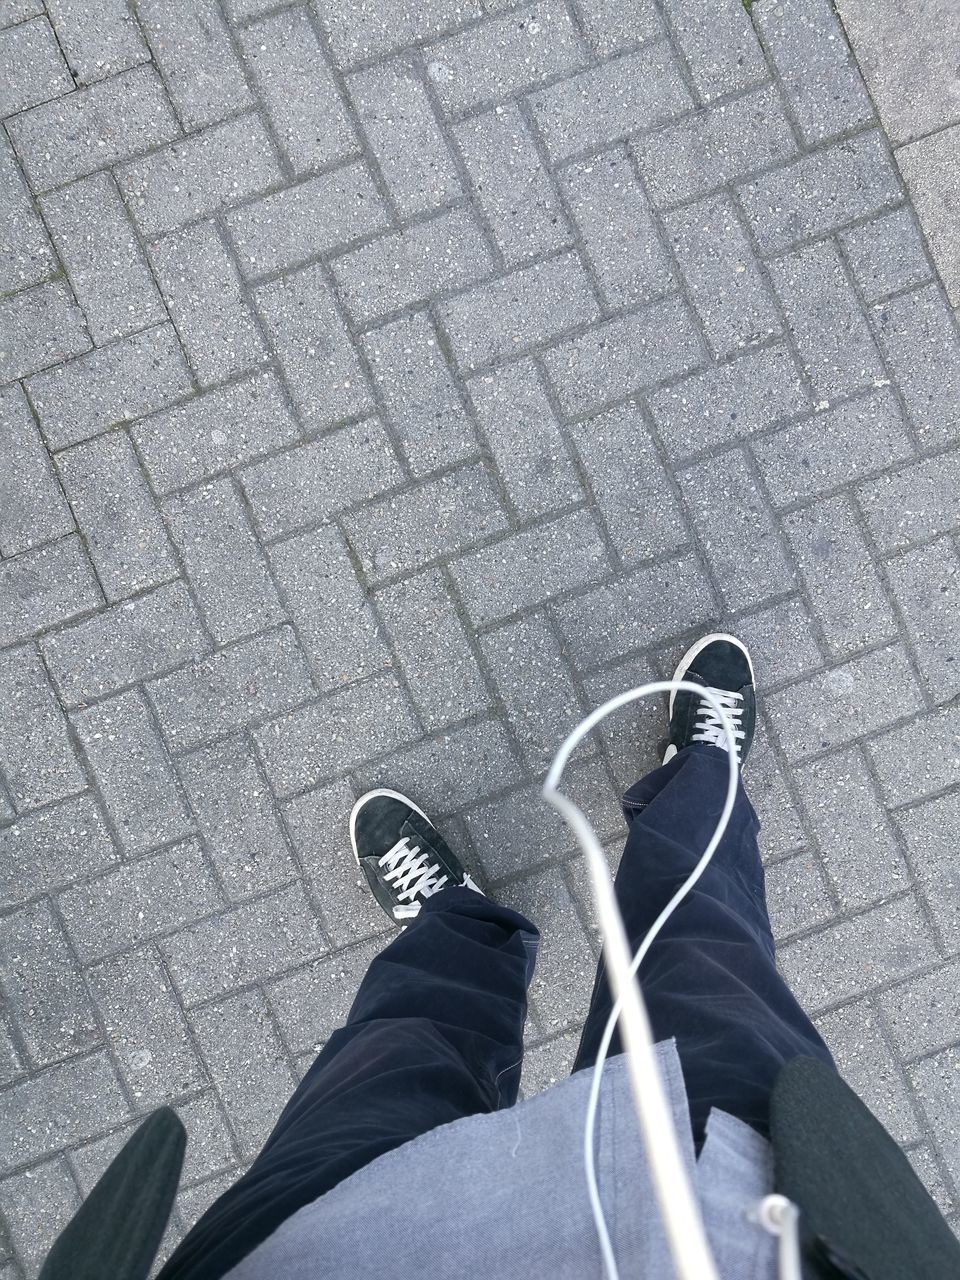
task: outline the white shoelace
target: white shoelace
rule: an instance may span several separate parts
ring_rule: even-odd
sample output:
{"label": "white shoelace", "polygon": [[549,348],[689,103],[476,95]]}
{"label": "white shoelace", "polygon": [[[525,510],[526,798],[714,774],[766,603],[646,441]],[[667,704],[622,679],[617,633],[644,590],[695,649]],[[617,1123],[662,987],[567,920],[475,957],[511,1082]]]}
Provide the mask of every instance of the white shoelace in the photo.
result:
{"label": "white shoelace", "polygon": [[408,837],[403,837],[385,854],[379,859],[379,864],[384,870],[384,878],[396,890],[399,904],[394,910],[394,917],[399,919],[416,917],[420,910],[420,899],[428,897],[440,890],[449,880],[436,861],[430,866],[430,855],[421,851],[420,845],[410,845]]}
{"label": "white shoelace", "polygon": [[[724,750],[728,750],[728,741],[719,717],[713,708],[705,701],[701,701],[698,707],[692,740],[712,744]],[[727,711],[733,724],[734,735],[737,740],[737,757],[740,758],[740,741],[746,736],[742,726],[743,706],[742,693],[713,688],[709,691],[718,699]]]}

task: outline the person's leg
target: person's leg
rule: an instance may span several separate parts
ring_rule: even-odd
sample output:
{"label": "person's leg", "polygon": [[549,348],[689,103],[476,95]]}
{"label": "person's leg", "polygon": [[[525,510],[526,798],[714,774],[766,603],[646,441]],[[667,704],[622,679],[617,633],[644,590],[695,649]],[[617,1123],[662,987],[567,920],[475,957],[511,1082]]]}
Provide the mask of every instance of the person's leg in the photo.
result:
{"label": "person's leg", "polygon": [[211,1207],[184,1240],[161,1273],[161,1280],[212,1280],[223,1275],[292,1214],[379,1156],[431,1129],[465,1116],[514,1104],[518,1092],[528,985],[533,973],[538,935],[530,921],[477,892],[433,827],[412,805],[395,825],[394,837],[371,852],[378,866],[372,871],[361,861],[383,905],[406,912],[407,927],[370,964],[344,1027],[333,1034],[284,1109],[264,1148],[245,1175]]}
{"label": "person's leg", "polygon": [[[700,1145],[710,1108],[716,1105],[767,1134],[770,1092],[782,1064],[802,1054],[833,1064],[826,1046],[778,973],[765,899],[763,870],[757,843],[759,824],[741,783],[728,829],[702,877],[667,922],[644,961],[639,976],[655,1039],[675,1037],[687,1088],[695,1141]],[[623,799],[629,834],[616,880],[617,897],[631,944],[636,949],[667,902],[698,861],[715,828],[725,797],[728,774],[727,753],[709,739],[672,726],[672,740],[680,749],[668,762],[631,787]],[[593,1065],[611,1006],[610,986],[601,963],[574,1070]],[[622,1052],[619,1035],[615,1033],[610,1054]]]}

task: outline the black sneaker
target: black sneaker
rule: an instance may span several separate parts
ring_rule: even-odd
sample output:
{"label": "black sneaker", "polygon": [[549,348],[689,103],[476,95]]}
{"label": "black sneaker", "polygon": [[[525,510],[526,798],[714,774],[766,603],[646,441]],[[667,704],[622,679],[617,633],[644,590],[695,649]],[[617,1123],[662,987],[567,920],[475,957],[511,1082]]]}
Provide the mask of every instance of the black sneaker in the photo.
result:
{"label": "black sneaker", "polygon": [[[711,634],[696,642],[681,659],[673,678],[702,685],[718,696],[733,722],[739,767],[743,767],[749,753],[755,733],[756,709],[753,668],[747,648],[733,636],[725,634]],[[667,763],[678,751],[694,742],[708,743],[727,750],[727,738],[718,716],[706,701],[691,693],[673,691],[670,700],[670,728],[669,741],[662,762]]]}
{"label": "black sneaker", "polygon": [[350,833],[355,855],[379,903],[395,922],[402,926],[418,915],[424,901],[444,887],[463,886],[482,894],[479,886],[456,857],[425,814],[410,799],[392,790],[378,789],[369,792],[356,801],[350,816]]}

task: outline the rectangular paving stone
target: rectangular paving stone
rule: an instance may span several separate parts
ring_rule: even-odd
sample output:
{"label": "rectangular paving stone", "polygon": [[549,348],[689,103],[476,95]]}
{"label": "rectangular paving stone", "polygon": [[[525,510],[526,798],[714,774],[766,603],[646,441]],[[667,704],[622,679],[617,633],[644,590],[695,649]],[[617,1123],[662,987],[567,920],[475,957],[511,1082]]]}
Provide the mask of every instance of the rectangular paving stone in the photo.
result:
{"label": "rectangular paving stone", "polygon": [[924,891],[935,923],[940,931],[948,954],[955,954],[960,948],[960,885],[956,872],[956,844],[955,835],[960,817],[960,794],[953,792],[897,814],[897,821],[905,840],[911,864],[920,887]]}
{"label": "rectangular paving stone", "polygon": [[193,822],[180,794],[175,777],[142,694],[133,689],[73,714],[72,722],[88,759],[94,779],[125,850],[133,855],[187,834],[193,829]]}
{"label": "rectangular paving stone", "polygon": [[715,354],[721,358],[758,343],[780,330],[779,316],[731,200],[724,194],[665,215],[665,227],[709,342]]}
{"label": "rectangular paving stone", "polygon": [[806,373],[818,395],[826,399],[842,396],[884,379],[885,371],[860,303],[844,272],[839,252],[832,241],[827,240],[801,249],[770,264],[770,272]]}
{"label": "rectangular paving stone", "polygon": [[189,840],[157,853],[124,865],[104,877],[66,890],[59,896],[58,903],[68,930],[83,962],[87,963],[149,940],[153,937],[190,924],[222,906],[221,896],[197,841]]}
{"label": "rectangular paving stone", "polygon": [[874,321],[880,340],[922,444],[930,447],[960,438],[960,344],[946,304],[938,287],[932,285],[881,304],[874,311]]}
{"label": "rectangular paving stone", "polygon": [[910,875],[872,781],[861,748],[854,747],[836,752],[794,770],[793,777],[804,803],[806,818],[814,833],[822,860],[846,911],[866,906],[909,885]]}
{"label": "rectangular paving stone", "polygon": [[206,846],[227,895],[232,900],[243,899],[261,891],[287,882],[297,874],[269,789],[261,774],[251,745],[246,737],[238,735],[216,745],[179,758],[177,767]]}
{"label": "rectangular paving stone", "polygon": [[849,498],[839,495],[784,516],[784,529],[799,566],[812,606],[822,624],[828,650],[837,658],[897,636],[897,625],[881,580],[856,521]]}
{"label": "rectangular paving stone", "polygon": [[916,1101],[908,1087],[903,1069],[893,1054],[876,1009],[876,1002],[872,999],[858,1001],[816,1019],[817,1028],[827,1043],[843,1077],[898,1142],[914,1142],[921,1132],[917,1117]]}
{"label": "rectangular paving stone", "polygon": [[785,346],[777,344],[758,351],[745,354],[728,363],[711,367],[655,392],[647,398],[661,438],[668,451],[677,458],[733,440],[774,425],[779,421],[809,411],[810,403],[791,354]]}
{"label": "rectangular paving stone", "polygon": [[738,196],[763,254],[774,253],[790,247],[806,237],[827,233],[857,219],[876,213],[900,200],[899,183],[885,151],[880,133],[872,131],[805,156],[792,165],[777,169],[739,187]]}
{"label": "rectangular paving stone", "polygon": [[763,691],[821,667],[823,661],[810,612],[803,600],[793,597],[737,620],[737,634],[750,650],[758,689]]}
{"label": "rectangular paving stone", "polygon": [[[774,749],[767,725],[767,719],[761,711],[751,755],[750,796],[761,824],[761,841],[762,857],[767,865],[786,854],[808,847],[809,839],[793,800],[780,759]],[[676,647],[677,658],[683,651],[685,645]]]}
{"label": "rectangular paving stone", "polygon": [[909,207],[905,206],[841,233],[838,238],[855,279],[868,302],[873,302],[891,293],[917,285],[931,278],[932,270],[916,220]]}
{"label": "rectangular paving stone", "polygon": [[723,185],[792,158],[797,152],[796,142],[776,87],[763,87],[731,100],[703,110],[633,139],[629,145],[637,158],[652,203],[659,208],[706,194]]}
{"label": "rectangular paving stone", "polygon": [[334,259],[331,265],[347,308],[356,322],[361,323],[383,316],[448,289],[460,288],[486,276],[492,269],[492,260],[474,214],[469,208],[455,208],[400,231],[386,235]]}
{"label": "rectangular paving stone", "polygon": [[923,705],[921,694],[901,645],[875,651],[767,697],[768,713],[781,738],[788,759],[797,761],[880,729],[921,709]]}
{"label": "rectangular paving stone", "polygon": [[187,1025],[154,948],[148,947],[104,962],[88,971],[88,981],[125,1081],[140,1107],[158,1106],[187,1091],[204,1086],[207,1082],[206,1073],[193,1046]]}
{"label": "rectangular paving stone", "polygon": [[932,794],[955,783],[960,762],[960,707],[950,706],[926,715],[911,723],[881,736],[868,744],[869,753],[877,772],[883,794],[889,807],[911,802]]}
{"label": "rectangular paving stone", "polygon": [[255,732],[268,778],[279,795],[285,796],[342,773],[364,760],[390,752],[415,737],[417,729],[405,694],[393,673],[383,673],[336,691],[305,707],[274,719]]}
{"label": "rectangular paving stone", "polygon": [[250,105],[251,96],[220,11],[213,0],[199,0],[184,11],[177,0],[142,0],[137,9],[138,18],[182,122],[188,131],[202,128]]}
{"label": "rectangular paving stone", "polygon": [[150,60],[150,52],[143,39],[138,23],[124,0],[98,0],[94,6],[87,0],[49,0],[46,7],[61,47],[74,74],[81,83],[88,84],[104,79],[130,67]]}
{"label": "rectangular paving stone", "polygon": [[321,267],[312,266],[257,290],[256,301],[305,424],[309,428],[328,426],[344,418],[371,408],[371,398],[359,359]]}
{"label": "rectangular paving stone", "polygon": [[402,483],[404,475],[384,430],[376,419],[372,418],[343,428],[247,467],[240,473],[239,478],[262,535],[267,538],[274,538],[297,531],[305,526],[328,521],[338,511]]}
{"label": "rectangular paving stone", "polygon": [[206,478],[294,441],[299,433],[275,373],[258,373],[237,383],[203,393],[181,405],[137,423],[131,432],[153,485],[161,494]]}
{"label": "rectangular paving stone", "polygon": [[948,1047],[960,1037],[960,961],[955,961],[930,973],[904,982],[879,997],[879,1004],[897,1049],[907,1059]]}
{"label": "rectangular paving stone", "polygon": [[33,1065],[44,1066],[96,1047],[102,1040],[83,982],[58,920],[46,902],[40,902],[0,919],[0,980],[9,1014],[16,1022]]}
{"label": "rectangular paving stone", "polygon": [[170,583],[136,599],[115,606],[44,639],[42,646],[43,655],[66,704],[73,706],[123,686],[151,678],[206,651],[209,645],[183,583]]}
{"label": "rectangular paving stone", "polygon": [[0,1163],[3,1172],[92,1137],[128,1118],[130,1112],[114,1069],[105,1053],[98,1053],[56,1066],[15,1086],[5,1094],[6,1140]]}
{"label": "rectangular paving stone", "polygon": [[6,118],[38,104],[71,92],[75,87],[47,17],[38,17],[32,20],[0,30],[0,117]]}
{"label": "rectangular paving stone", "polygon": [[960,671],[958,667],[960,636],[960,561],[954,546],[947,538],[907,553],[887,565],[887,574],[916,654],[921,675],[926,681],[937,703],[946,703],[960,692]]}
{"label": "rectangular paving stone", "polygon": [[335,946],[347,945],[357,940],[392,933],[392,924],[371,893],[365,876],[357,863],[350,846],[348,819],[354,803],[354,795],[348,783],[340,782],[330,786],[312,790],[284,804],[284,818],[302,865],[319,901],[327,934]]}
{"label": "rectangular paving stone", "polygon": [[579,255],[571,252],[516,271],[490,283],[480,285],[442,304],[439,313],[455,357],[462,368],[475,368],[512,355],[533,345],[551,341],[566,331],[599,315],[599,306]]}
{"label": "rectangular paving stone", "polygon": [[[0,1203],[11,1226],[7,1240],[14,1243],[19,1257],[32,1274],[38,1274],[53,1240],[65,1227],[80,1205],[80,1197],[66,1160],[63,1156],[59,1156],[5,1179],[0,1188]],[[3,1280],[20,1280],[24,1273],[12,1259],[0,1270]]]}
{"label": "rectangular paving stone", "polygon": [[531,769],[538,773],[548,767],[559,745],[585,714],[585,709],[574,686],[553,630],[543,615],[536,615],[485,634],[480,641],[486,663],[506,708],[508,721]]}
{"label": "rectangular paving stone", "polygon": [[772,931],[778,947],[785,938],[831,919],[836,913],[828,892],[824,875],[815,854],[802,852],[787,859],[778,861],[765,868],[765,891]]}
{"label": "rectangular paving stone", "polygon": [[609,585],[601,586],[554,609],[564,640],[564,650],[576,667],[583,669],[648,646],[658,640],[685,632],[716,616],[716,605],[708,579],[694,555],[687,555],[642,569]]}
{"label": "rectangular paving stone", "polygon": [[684,520],[639,408],[634,401],[573,425],[570,432],[591,487],[595,503],[626,566],[674,550],[687,541],[688,535]]}
{"label": "rectangular paving stone", "polygon": [[413,700],[427,729],[432,730],[489,707],[490,696],[470,647],[464,627],[451,598],[446,580],[438,570],[431,570],[375,593],[374,599]]}
{"label": "rectangular paving stone", "polygon": [[660,32],[658,13],[653,0],[580,0],[578,8],[590,45],[598,55],[605,56],[641,41],[652,38]]}
{"label": "rectangular paving stone", "polygon": [[70,742],[66,720],[52,690],[45,670],[34,646],[0,652],[0,764],[13,802],[19,811],[36,807],[82,790],[86,784],[85,776],[77,760]]}
{"label": "rectangular paving stone", "polygon": [[357,150],[359,145],[342,96],[320,46],[306,10],[300,8],[278,13],[248,28],[241,36],[245,60],[253,75],[283,149],[298,174],[323,166]]}
{"label": "rectangular paving stone", "polygon": [[158,510],[126,432],[113,431],[57,454],[57,469],[106,596],[112,602],[177,576],[178,568]]}
{"label": "rectangular paving stone", "polygon": [[310,698],[314,692],[302,653],[289,627],[282,627],[275,632],[248,640],[209,656],[176,673],[151,683],[148,692],[168,744],[178,750],[190,750],[205,740],[234,732],[251,722],[263,719]]}
{"label": "rectangular paving stone", "polygon": [[316,9],[330,41],[335,57],[340,65],[346,67],[371,60],[396,48],[427,40],[482,14],[480,0],[437,0],[426,6],[412,6],[405,0],[383,0],[375,6],[352,2],[346,5],[339,0],[317,0]]}
{"label": "rectangular paving stone", "polygon": [[[303,969],[272,982],[266,988],[266,994],[286,1045],[291,1053],[315,1055],[332,1033],[344,1024],[362,978],[370,962],[382,948],[385,939],[381,936],[311,964]],[[381,921],[389,927],[389,922],[378,905]],[[367,888],[366,900],[368,904],[372,897]]]}
{"label": "rectangular paving stone", "polygon": [[[614,839],[616,859],[622,851],[626,830],[619,798],[637,779],[660,765],[662,753],[656,751],[668,705],[662,698],[650,697],[626,705],[610,715],[591,733],[589,741],[602,743],[614,781],[605,781],[606,802],[603,812],[608,815],[603,828],[595,823],[592,811],[598,803],[586,804],[586,794],[576,794],[574,781],[577,776],[573,766],[564,772],[563,788],[586,814],[601,840]],[[614,697],[658,678],[658,673],[648,658],[633,656],[612,666],[608,666],[582,679],[587,701],[592,711]],[[570,854],[580,856],[579,846],[575,841]],[[543,808],[544,802],[539,798],[538,807]],[[751,778],[751,797],[755,793]]]}
{"label": "rectangular paving stone", "polygon": [[6,336],[0,355],[0,381],[7,382],[24,377],[90,349],[91,343],[84,319],[65,281],[59,280],[51,283],[41,284],[0,300],[0,327]]}
{"label": "rectangular paving stone", "polygon": [[117,176],[120,189],[144,234],[150,236],[176,229],[188,221],[207,216],[257,194],[280,181],[281,174],[270,139],[256,114],[247,114],[203,130],[119,168]]}
{"label": "rectangular paving stone", "polygon": [[389,779],[389,785],[406,794],[415,795],[418,801],[432,816],[447,815],[521,781],[524,776],[501,721],[487,720],[445,732],[431,739],[426,739],[374,766],[358,769],[357,774],[360,786],[374,787]]}
{"label": "rectangular paving stone", "polygon": [[509,538],[463,556],[450,566],[458,592],[474,625],[480,626],[513,613],[519,609],[535,607],[555,595],[595,582],[609,572],[611,564],[591,514],[579,511],[542,525],[515,533]]}
{"label": "rectangular paving stone", "polygon": [[64,623],[102,603],[102,596],[78,535],[71,534],[47,546],[28,551],[0,563],[0,646],[14,643],[60,623]]}
{"label": "rectangular paving stone", "polygon": [[265,360],[267,356],[265,345],[243,293],[238,275],[213,223],[201,224],[152,242],[149,247],[151,261],[184,348],[202,383],[206,385],[227,379]]}
{"label": "rectangular paving stone", "polygon": [[857,487],[857,497],[871,532],[881,551],[889,552],[951,529],[960,523],[956,497],[960,489],[960,450],[908,465]]}
{"label": "rectangular paving stone", "polygon": [[22,389],[15,384],[0,390],[0,552],[10,557],[50,539],[62,536],[74,530],[74,520],[57,480]]}
{"label": "rectangular paving stone", "polygon": [[470,546],[505,528],[506,518],[487,473],[480,463],[424,483],[401,494],[348,514],[345,520],[349,542],[372,579],[377,580],[424,566],[439,556],[451,554]]}
{"label": "rectangular paving stone", "polygon": [[22,817],[14,824],[0,828],[0,902],[5,909],[85,875],[104,870],[117,861],[114,847],[97,807],[88,793]]}
{"label": "rectangular paving stone", "polygon": [[666,8],[674,38],[685,56],[693,82],[700,96],[707,102],[725,94],[746,88],[767,78],[768,74],[761,49],[749,15],[739,0],[722,0],[707,10],[675,0],[668,0]]}
{"label": "rectangular paving stone", "polygon": [[534,1005],[535,1017],[541,1031],[549,1034],[577,1022],[589,1005],[596,969],[596,956],[582,924],[573,899],[559,870],[553,868],[540,875],[524,880],[504,890],[504,898],[513,908],[537,920],[541,933],[541,942],[530,992]]}
{"label": "rectangular paving stone", "polygon": [[167,314],[146,261],[135,236],[112,175],[99,172],[44,196],[39,203],[76,297],[84,313],[91,337],[98,346],[167,319]]}
{"label": "rectangular paving stone", "polygon": [[506,14],[490,17],[487,21],[430,46],[425,51],[428,71],[440,102],[448,112],[458,113],[492,100],[498,100],[582,65],[585,60],[577,30],[564,6],[556,0],[550,0]]}
{"label": "rectangular paving stone", "polygon": [[954,1047],[912,1066],[908,1070],[908,1076],[919,1098],[927,1124],[931,1132],[943,1136],[938,1143],[949,1175],[955,1182],[960,1175],[960,1145],[953,1127],[952,1117],[956,1115],[958,1100],[958,1067],[960,1063],[960,1052]]}
{"label": "rectangular paving stone", "polygon": [[123,72],[107,80],[31,109],[9,122],[10,135],[32,186],[39,192],[118,162],[170,141],[181,132],[154,67],[140,66]]}
{"label": "rectangular paving stone", "polygon": [[496,242],[509,268],[529,257],[549,253],[569,243],[571,232],[555,189],[517,104],[508,101],[489,111],[469,117],[453,127],[452,131],[469,174],[475,199],[490,225]]}
{"label": "rectangular paving stone", "polygon": [[699,531],[708,558],[728,607],[737,610],[756,604],[776,593],[790,590],[794,584],[794,572],[782,548],[776,525],[744,449],[733,449],[713,460],[680,473],[678,479],[686,504]]}
{"label": "rectangular paving stone", "polygon": [[162,408],[192,392],[191,378],[173,326],[166,323],[98,349],[29,380],[27,388],[49,448],[56,449],[79,442],[108,429]]}
{"label": "rectangular paving stone", "polygon": [[229,478],[223,478],[187,492],[169,496],[163,504],[164,515],[209,628],[216,642],[224,644],[281,622],[287,616],[237,492]]}
{"label": "rectangular paving stone", "polygon": [[[704,346],[687,305],[680,297],[671,297],[652,304],[639,312],[594,326],[582,335],[566,339],[544,354],[545,365],[565,411],[571,414],[581,414],[600,409],[607,400],[623,398],[636,391],[698,366],[704,359]],[[671,341],[664,344],[663,333],[671,334]]]}
{"label": "rectangular paving stone", "polygon": [[585,498],[574,465],[535,364],[532,360],[521,360],[472,378],[469,383],[470,395],[499,473],[512,503],[521,517],[542,515]]}
{"label": "rectangular paving stone", "polygon": [[4,242],[0,249],[0,293],[12,292],[53,277],[59,269],[46,229],[38,214],[9,141],[5,135],[0,141],[0,217],[5,228]]}
{"label": "rectangular paving stone", "polygon": [[444,355],[432,320],[426,312],[410,313],[364,334],[362,344],[389,421],[413,472],[418,475],[459,460],[477,451],[477,438]]}
{"label": "rectangular paving stone", "polygon": [[781,505],[822,493],[909,457],[913,451],[896,402],[889,390],[879,390],[846,402],[753,442],[753,449],[774,505]]}
{"label": "rectangular paving stone", "polygon": [[642,305],[671,290],[676,283],[646,196],[638,181],[625,151],[618,148],[565,167],[561,176],[569,210],[582,235],[588,260],[599,281],[605,302],[612,308]]}
{"label": "rectangular paving stone", "polygon": [[778,72],[800,132],[808,145],[815,145],[835,135],[872,122],[874,118],[873,108],[835,12],[828,0],[788,0],[775,6],[759,5],[755,17],[758,33]]}
{"label": "rectangular paving stone", "polygon": [[224,218],[238,256],[244,277],[257,277],[298,266],[317,255],[347,244],[373,231],[387,228],[387,217],[381,198],[365,163],[357,161],[259,199],[230,212]]}
{"label": "rectangular paving stone", "polygon": [[[572,76],[529,96],[530,108],[552,162],[557,163],[585,151],[594,150],[660,124],[692,108],[693,104],[682,77],[678,63],[667,42],[660,42]],[[644,86],[643,94],[635,92],[638,83]]]}
{"label": "rectangular paving stone", "polygon": [[403,219],[437,208],[454,200],[462,193],[456,166],[434,112],[425,86],[412,63],[401,56],[349,77],[347,84],[358,118],[392,197]]}
{"label": "rectangular paving stone", "polygon": [[201,1049],[244,1156],[249,1159],[259,1152],[296,1084],[263,994],[257,990],[238,994],[194,1013],[192,1020]]}
{"label": "rectangular paving stone", "polygon": [[377,621],[363,587],[359,581],[342,534],[332,526],[294,537],[276,545],[271,552],[271,563],[299,637],[321,689],[335,687],[373,674],[390,665],[390,654],[381,637]]}
{"label": "rectangular paving stone", "polygon": [[788,985],[805,1009],[812,1011],[904,976],[936,959],[937,954],[932,937],[912,895],[874,908],[860,916],[844,920],[807,938],[788,944],[779,950],[779,966]]}
{"label": "rectangular paving stone", "polygon": [[[225,994],[234,988],[255,981],[260,981],[313,958],[326,950],[326,944],[301,885],[296,884],[166,937],[159,945],[174,983],[187,1006]],[[218,956],[218,965],[210,965],[210,956]]]}

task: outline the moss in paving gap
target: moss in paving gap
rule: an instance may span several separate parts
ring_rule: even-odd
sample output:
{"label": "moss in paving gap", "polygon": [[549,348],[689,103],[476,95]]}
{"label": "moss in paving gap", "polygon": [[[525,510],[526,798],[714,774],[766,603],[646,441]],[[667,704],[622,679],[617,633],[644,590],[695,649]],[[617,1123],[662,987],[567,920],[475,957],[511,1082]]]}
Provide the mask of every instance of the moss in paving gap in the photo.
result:
{"label": "moss in paving gap", "polygon": [[744,8],[748,15],[752,16],[752,10],[754,6],[755,0],[741,0]]}

